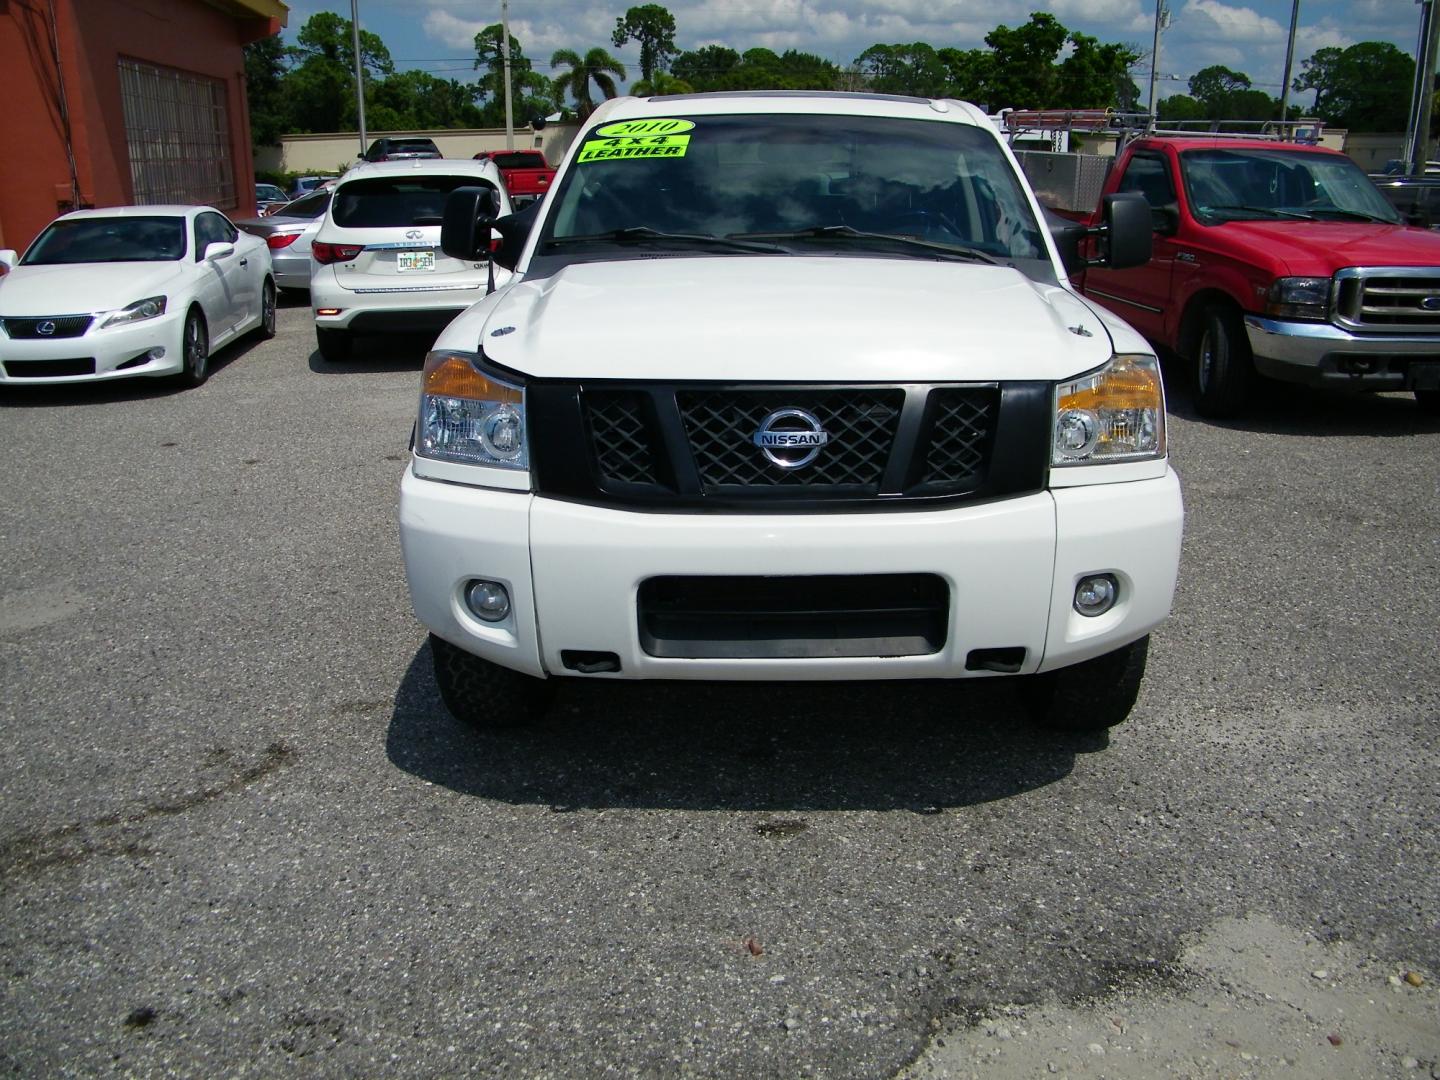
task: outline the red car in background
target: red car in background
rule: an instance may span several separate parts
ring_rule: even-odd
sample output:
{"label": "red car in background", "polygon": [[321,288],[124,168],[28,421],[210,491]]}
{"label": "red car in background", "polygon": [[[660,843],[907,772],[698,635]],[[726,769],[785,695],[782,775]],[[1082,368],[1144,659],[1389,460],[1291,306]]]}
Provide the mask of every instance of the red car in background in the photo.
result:
{"label": "red car in background", "polygon": [[548,191],[557,170],[550,166],[540,150],[494,150],[481,152],[474,155],[475,160],[492,159],[500,171],[512,203],[518,207],[539,199]]}

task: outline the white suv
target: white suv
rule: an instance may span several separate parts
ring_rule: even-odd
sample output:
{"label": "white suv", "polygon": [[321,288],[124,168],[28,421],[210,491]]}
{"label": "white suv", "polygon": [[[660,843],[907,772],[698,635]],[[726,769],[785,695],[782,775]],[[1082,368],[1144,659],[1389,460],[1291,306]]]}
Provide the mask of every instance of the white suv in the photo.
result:
{"label": "white suv", "polygon": [[[489,189],[499,214],[509,213],[511,208],[498,168],[489,161],[430,159],[358,164],[347,172],[336,186],[322,225],[312,242],[310,293],[319,350],[325,359],[335,363],[349,358],[355,335],[391,332],[439,331],[463,310],[485,295],[493,273],[487,259],[462,261],[445,256],[438,248],[446,196],[461,186]],[[497,286],[509,280],[509,271],[495,268],[493,281]]]}

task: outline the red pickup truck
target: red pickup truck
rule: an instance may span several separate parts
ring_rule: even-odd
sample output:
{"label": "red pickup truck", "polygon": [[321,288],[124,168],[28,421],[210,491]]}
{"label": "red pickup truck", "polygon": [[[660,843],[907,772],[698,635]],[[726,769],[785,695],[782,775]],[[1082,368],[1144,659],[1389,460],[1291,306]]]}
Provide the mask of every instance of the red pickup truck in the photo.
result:
{"label": "red pickup truck", "polygon": [[1128,145],[1106,180],[1103,193],[1138,192],[1150,203],[1154,233],[1153,256],[1147,265],[1126,271],[1091,267],[1075,275],[1084,293],[1117,312],[1155,343],[1179,355],[1194,372],[1196,410],[1209,417],[1232,417],[1245,409],[1257,376],[1304,384],[1366,390],[1410,390],[1426,413],[1440,413],[1440,233],[1408,226],[1355,163],[1338,152],[1311,145],[1255,139],[1150,136]]}
{"label": "red pickup truck", "polygon": [[493,161],[500,171],[513,205],[522,206],[541,197],[547,192],[556,173],[556,168],[550,167],[541,150],[485,150],[474,155],[475,160],[489,159]]}

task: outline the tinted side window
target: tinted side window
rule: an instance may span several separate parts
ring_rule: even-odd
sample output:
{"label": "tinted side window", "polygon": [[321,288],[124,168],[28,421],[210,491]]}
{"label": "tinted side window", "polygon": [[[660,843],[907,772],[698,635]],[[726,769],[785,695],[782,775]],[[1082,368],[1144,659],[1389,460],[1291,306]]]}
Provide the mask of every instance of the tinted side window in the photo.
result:
{"label": "tinted side window", "polygon": [[203,257],[206,246],[211,243],[235,243],[239,232],[219,213],[204,213],[197,218],[195,226],[196,248],[196,260],[200,261]]}
{"label": "tinted side window", "polygon": [[1176,191],[1164,159],[1158,155],[1136,154],[1129,164],[1118,188],[1120,192],[1139,192],[1154,210],[1176,202]]}

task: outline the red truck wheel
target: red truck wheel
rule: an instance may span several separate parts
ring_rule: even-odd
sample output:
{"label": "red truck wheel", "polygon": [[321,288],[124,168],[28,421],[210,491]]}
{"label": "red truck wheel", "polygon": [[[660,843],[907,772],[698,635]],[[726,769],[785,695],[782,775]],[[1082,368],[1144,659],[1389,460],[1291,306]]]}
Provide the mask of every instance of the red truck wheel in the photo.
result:
{"label": "red truck wheel", "polygon": [[1216,305],[1206,309],[1202,316],[1201,330],[1192,359],[1195,373],[1195,404],[1197,412],[1206,417],[1225,418],[1236,416],[1244,410],[1254,381],[1253,360],[1242,322],[1234,309]]}

